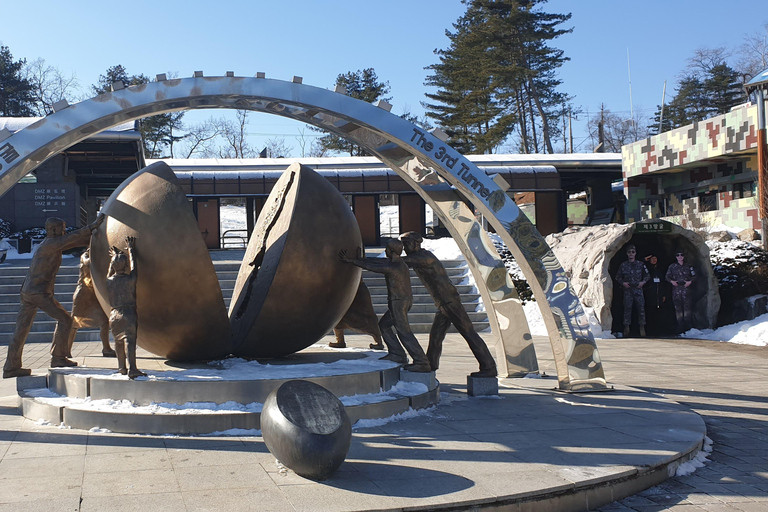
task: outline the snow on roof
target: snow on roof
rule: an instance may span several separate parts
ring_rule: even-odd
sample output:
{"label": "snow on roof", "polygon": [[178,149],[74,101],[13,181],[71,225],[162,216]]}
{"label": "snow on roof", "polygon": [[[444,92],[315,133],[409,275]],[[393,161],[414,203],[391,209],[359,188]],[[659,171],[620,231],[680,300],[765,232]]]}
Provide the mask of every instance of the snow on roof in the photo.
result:
{"label": "snow on roof", "polygon": [[[8,129],[10,132],[15,133],[45,118],[42,117],[0,117],[0,131],[4,128]],[[110,128],[99,133],[137,131],[136,126],[134,121],[130,121]],[[98,134],[88,137],[91,138],[98,138]]]}

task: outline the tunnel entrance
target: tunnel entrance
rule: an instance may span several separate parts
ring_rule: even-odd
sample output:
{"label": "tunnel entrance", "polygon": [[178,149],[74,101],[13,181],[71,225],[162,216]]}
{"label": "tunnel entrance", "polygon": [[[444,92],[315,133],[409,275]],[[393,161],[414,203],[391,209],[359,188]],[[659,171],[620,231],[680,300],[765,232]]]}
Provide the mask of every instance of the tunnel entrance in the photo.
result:
{"label": "tunnel entrance", "polygon": [[[614,291],[611,309],[613,319],[611,331],[618,334],[624,330],[624,290],[621,284],[616,281],[616,275],[622,262],[627,261],[626,249],[630,245],[635,245],[637,252],[636,259],[644,264],[651,277],[642,289],[645,302],[646,330],[647,336],[658,337],[674,336],[680,332],[675,320],[675,310],[672,298],[672,286],[665,278],[669,265],[676,262],[675,254],[682,251],[685,255],[685,263],[693,267],[696,277],[690,288],[692,311],[692,326],[696,328],[709,328],[709,322],[703,308],[696,307],[697,302],[705,300],[708,293],[709,283],[705,277],[705,266],[710,266],[707,254],[702,254],[701,250],[688,238],[680,234],[666,233],[638,233],[637,229],[630,239],[615,254],[610,262],[609,271],[614,287]],[[630,336],[639,336],[637,307],[633,307]],[[657,261],[655,265],[651,261],[654,255]]]}

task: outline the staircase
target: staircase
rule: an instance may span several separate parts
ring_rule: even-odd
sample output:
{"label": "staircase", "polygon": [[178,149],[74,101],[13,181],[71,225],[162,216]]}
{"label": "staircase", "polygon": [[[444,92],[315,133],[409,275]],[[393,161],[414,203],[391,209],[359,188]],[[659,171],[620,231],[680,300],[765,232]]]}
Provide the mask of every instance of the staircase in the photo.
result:
{"label": "staircase", "polygon": [[[6,345],[10,342],[19,308],[19,290],[28,270],[28,260],[10,260],[0,266],[0,344]],[[460,294],[465,308],[478,331],[487,329],[489,325],[486,312],[475,312],[481,298],[473,286],[459,283],[465,280],[469,271],[463,261],[452,260],[443,262],[447,272]],[[414,297],[414,303],[409,314],[409,320],[413,331],[417,333],[429,333],[436,308],[430,296],[415,274],[411,271],[411,279]],[[79,258],[65,258],[56,279],[55,297],[67,311],[71,311],[73,294],[77,283],[79,272]],[[220,251],[214,259],[214,264],[222,290],[225,303],[228,308],[231,299],[235,282],[241,261],[222,260],[221,255],[227,251]],[[387,294],[383,275],[363,270],[363,277],[370,291],[376,314],[380,317],[387,310]],[[56,321],[39,310],[27,340],[28,343],[51,343]],[[99,341],[98,329],[84,328],[78,331],[75,341]],[[242,257],[242,251],[233,251],[238,257]],[[452,326],[449,332],[456,332]]]}

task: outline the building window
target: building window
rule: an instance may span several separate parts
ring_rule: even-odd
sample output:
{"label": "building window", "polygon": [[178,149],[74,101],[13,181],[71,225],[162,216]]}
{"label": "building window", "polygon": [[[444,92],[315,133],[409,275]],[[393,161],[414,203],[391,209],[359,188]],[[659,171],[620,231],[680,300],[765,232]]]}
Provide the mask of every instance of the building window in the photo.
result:
{"label": "building window", "polygon": [[733,186],[733,199],[739,199],[751,197],[754,195],[754,181],[748,181],[750,182],[735,183]]}
{"label": "building window", "polygon": [[713,211],[718,209],[718,200],[716,191],[710,191],[712,192],[700,193],[698,194],[699,204],[699,212]]}

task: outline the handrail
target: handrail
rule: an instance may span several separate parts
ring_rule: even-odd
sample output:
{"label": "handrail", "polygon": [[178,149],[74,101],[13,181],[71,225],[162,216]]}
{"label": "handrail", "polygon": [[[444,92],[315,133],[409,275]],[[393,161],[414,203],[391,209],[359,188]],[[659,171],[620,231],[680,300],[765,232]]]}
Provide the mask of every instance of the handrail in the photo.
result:
{"label": "handrail", "polygon": [[[234,247],[239,248],[246,248],[248,243],[248,234],[247,229],[232,229],[224,231],[221,237],[221,247],[222,249],[226,248],[226,243],[235,244]],[[244,235],[230,235],[230,233],[244,233]]]}

